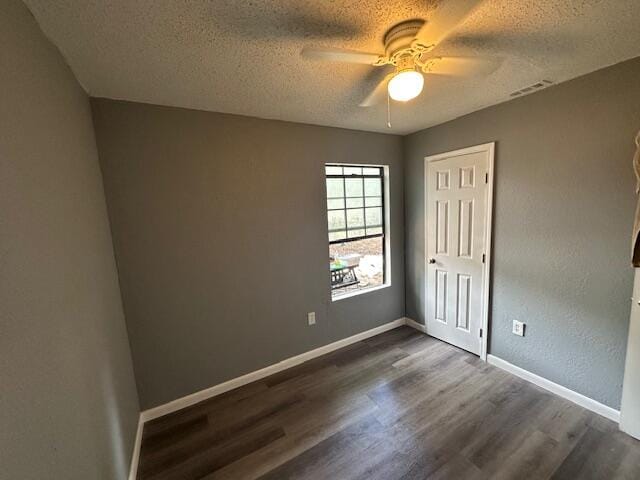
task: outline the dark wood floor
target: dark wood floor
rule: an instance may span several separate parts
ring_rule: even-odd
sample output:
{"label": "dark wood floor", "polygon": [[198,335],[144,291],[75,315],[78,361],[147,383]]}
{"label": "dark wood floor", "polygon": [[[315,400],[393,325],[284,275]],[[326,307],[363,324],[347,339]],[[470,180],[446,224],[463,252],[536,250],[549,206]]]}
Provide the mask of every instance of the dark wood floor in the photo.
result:
{"label": "dark wood floor", "polygon": [[404,326],[146,424],[144,430],[138,478],[145,479],[369,479],[393,480],[398,479],[640,479],[640,443],[617,430],[616,424],[490,365],[467,353]]}

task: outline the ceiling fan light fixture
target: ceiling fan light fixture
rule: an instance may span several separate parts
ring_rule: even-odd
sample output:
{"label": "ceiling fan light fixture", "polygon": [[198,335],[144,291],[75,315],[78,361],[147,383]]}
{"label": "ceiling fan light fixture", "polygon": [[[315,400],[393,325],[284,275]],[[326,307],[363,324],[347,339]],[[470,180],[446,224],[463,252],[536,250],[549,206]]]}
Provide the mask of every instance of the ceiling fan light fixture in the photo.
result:
{"label": "ceiling fan light fixture", "polygon": [[421,73],[413,69],[406,69],[395,74],[388,83],[388,91],[389,95],[393,100],[398,101],[405,102],[417,97],[422,92],[424,85],[424,78]]}

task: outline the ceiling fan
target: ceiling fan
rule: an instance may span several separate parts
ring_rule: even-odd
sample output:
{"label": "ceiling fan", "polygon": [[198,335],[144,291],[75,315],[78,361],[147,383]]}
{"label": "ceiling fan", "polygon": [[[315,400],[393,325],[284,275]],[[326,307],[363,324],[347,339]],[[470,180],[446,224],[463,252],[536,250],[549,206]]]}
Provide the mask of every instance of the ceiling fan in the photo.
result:
{"label": "ceiling fan", "polygon": [[365,99],[360,105],[364,107],[375,105],[381,101],[388,95],[393,100],[405,102],[417,97],[423,90],[425,74],[460,76],[471,76],[489,72],[497,66],[497,62],[486,58],[441,56],[437,56],[437,48],[478,6],[483,0],[443,0],[429,20],[410,20],[399,23],[386,32],[384,39],[384,54],[368,53],[337,48],[327,48],[305,47],[302,51],[302,55],[312,59],[372,65],[376,67],[392,66],[396,69],[384,78]]}

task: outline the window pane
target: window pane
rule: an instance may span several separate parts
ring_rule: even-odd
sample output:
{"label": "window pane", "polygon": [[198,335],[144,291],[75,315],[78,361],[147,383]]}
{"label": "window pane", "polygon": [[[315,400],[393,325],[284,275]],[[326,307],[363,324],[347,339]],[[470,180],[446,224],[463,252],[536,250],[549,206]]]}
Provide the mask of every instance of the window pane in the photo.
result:
{"label": "window pane", "polygon": [[382,198],[380,197],[366,197],[365,200],[365,206],[368,207],[381,206],[382,204]]}
{"label": "window pane", "polygon": [[378,168],[363,168],[363,175],[381,175],[380,169]]}
{"label": "window pane", "polygon": [[361,197],[357,197],[355,198],[347,198],[346,200],[346,204],[347,208],[362,208],[364,205],[363,198]]}
{"label": "window pane", "polygon": [[329,241],[334,241],[344,239],[346,238],[346,231],[338,231],[334,232],[330,232],[329,235]]}
{"label": "window pane", "polygon": [[345,227],[345,221],[344,210],[338,210],[334,211],[328,211],[328,227],[330,231],[344,229]]}
{"label": "window pane", "polygon": [[338,179],[328,178],[326,179],[327,189],[327,197],[329,198],[344,197],[343,179]]}
{"label": "window pane", "polygon": [[381,179],[375,178],[365,178],[364,181],[365,196],[381,196]]}
{"label": "window pane", "polygon": [[351,229],[360,227],[364,227],[364,209],[354,209],[352,210],[347,210],[347,228]]}
{"label": "window pane", "polygon": [[342,175],[342,167],[336,166],[326,166],[326,174],[329,175]]}
{"label": "window pane", "polygon": [[363,180],[360,178],[348,178],[345,180],[346,190],[346,197],[363,197]]}
{"label": "window pane", "polygon": [[379,206],[374,208],[366,208],[366,226],[382,226],[382,210]]}
{"label": "window pane", "polygon": [[373,235],[382,234],[382,227],[369,227],[365,230],[367,231],[367,235]]}
{"label": "window pane", "polygon": [[343,209],[344,207],[344,199],[342,198],[338,198],[336,199],[328,199],[327,202],[327,208],[330,209]]}
{"label": "window pane", "polygon": [[351,238],[355,238],[365,236],[365,229],[356,229],[354,230],[348,230],[348,237]]}
{"label": "window pane", "polygon": [[362,175],[362,168],[360,167],[344,167],[344,174],[347,175]]}
{"label": "window pane", "polygon": [[385,264],[384,255],[384,241],[382,237],[341,242],[330,245],[329,250],[330,257],[341,263],[344,262],[355,266],[355,271],[357,278],[357,283],[352,283],[353,277],[348,277],[344,279],[338,277],[336,278],[332,276],[332,297],[335,299],[346,293],[361,290],[382,285],[384,282],[384,268]]}

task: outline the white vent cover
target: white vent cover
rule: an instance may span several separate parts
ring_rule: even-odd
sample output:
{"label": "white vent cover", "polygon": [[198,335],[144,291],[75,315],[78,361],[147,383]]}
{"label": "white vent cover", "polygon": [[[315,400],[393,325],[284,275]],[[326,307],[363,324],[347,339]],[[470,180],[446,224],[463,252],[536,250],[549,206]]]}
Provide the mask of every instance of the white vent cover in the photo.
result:
{"label": "white vent cover", "polygon": [[526,94],[534,92],[534,91],[542,89],[549,86],[553,84],[554,82],[550,80],[541,80],[541,81],[521,89],[510,94],[510,97],[515,97]]}

